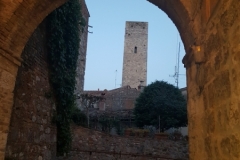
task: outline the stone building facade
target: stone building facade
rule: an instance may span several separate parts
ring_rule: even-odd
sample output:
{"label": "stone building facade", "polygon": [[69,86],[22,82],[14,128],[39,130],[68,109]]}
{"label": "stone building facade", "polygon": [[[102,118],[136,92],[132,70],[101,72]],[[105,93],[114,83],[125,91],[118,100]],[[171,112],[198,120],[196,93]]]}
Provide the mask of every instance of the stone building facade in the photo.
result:
{"label": "stone building facade", "polygon": [[[138,97],[141,92],[142,91],[135,89],[137,88],[132,88],[129,86],[126,86],[118,88],[111,90],[106,90],[100,91],[102,90],[94,91],[86,91],[82,92],[85,93],[97,96],[101,96],[105,99],[101,101],[99,101],[95,106],[94,104],[94,108],[99,110],[102,111],[113,111],[128,110],[132,110],[134,107],[136,98]],[[83,109],[85,108],[80,108]]]}
{"label": "stone building facade", "polygon": [[140,91],[135,88],[131,88],[130,86],[127,86],[119,88],[112,90],[111,90],[107,93],[105,97],[106,97],[106,103],[105,110],[110,110],[114,111],[121,110],[126,110],[133,109],[134,107],[136,98],[139,96],[140,92]]}
{"label": "stone building facade", "polygon": [[146,22],[137,22],[127,21],[126,24],[125,32],[124,51],[123,65],[122,82],[122,86],[126,86],[128,85],[132,88],[138,88],[138,87],[142,81],[142,85],[146,86],[147,78],[147,56],[148,36],[148,23]]}
{"label": "stone building facade", "polygon": [[96,96],[100,96],[104,99],[94,104],[92,108],[84,108],[84,105],[81,105],[80,108],[82,110],[88,115],[89,113],[90,120],[92,124],[92,128],[94,128],[102,131],[102,126],[98,123],[99,117],[110,117],[115,119],[116,118],[120,120],[121,122],[121,126],[124,128],[135,126],[134,121],[134,117],[133,110],[135,106],[135,101],[141,92],[142,91],[135,88],[131,88],[130,86],[126,86],[122,87],[111,90],[85,91],[82,93],[89,94]]}

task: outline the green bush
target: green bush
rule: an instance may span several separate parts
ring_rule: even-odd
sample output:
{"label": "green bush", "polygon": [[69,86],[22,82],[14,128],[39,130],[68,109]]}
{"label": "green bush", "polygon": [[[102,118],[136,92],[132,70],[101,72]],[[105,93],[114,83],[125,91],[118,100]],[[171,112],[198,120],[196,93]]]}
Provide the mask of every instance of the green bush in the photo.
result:
{"label": "green bush", "polygon": [[75,124],[80,126],[87,127],[87,117],[81,110],[76,107],[74,107],[72,111],[71,120],[72,118],[72,120]]}
{"label": "green bush", "polygon": [[182,127],[187,125],[187,108],[186,101],[178,88],[166,82],[162,81],[156,81],[145,87],[144,90],[136,100],[134,111],[136,125],[141,128],[146,125],[150,126],[151,125],[157,127],[158,127],[159,123],[159,115],[160,117],[160,127],[162,132],[170,128],[174,127],[179,128],[177,127]]}

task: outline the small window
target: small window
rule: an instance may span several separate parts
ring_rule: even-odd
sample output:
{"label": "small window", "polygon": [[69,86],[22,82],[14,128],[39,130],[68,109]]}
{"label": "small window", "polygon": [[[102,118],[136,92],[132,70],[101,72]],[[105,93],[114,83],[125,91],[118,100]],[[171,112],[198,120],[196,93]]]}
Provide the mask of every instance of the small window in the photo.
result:
{"label": "small window", "polygon": [[137,47],[135,45],[134,52],[135,53],[137,53]]}

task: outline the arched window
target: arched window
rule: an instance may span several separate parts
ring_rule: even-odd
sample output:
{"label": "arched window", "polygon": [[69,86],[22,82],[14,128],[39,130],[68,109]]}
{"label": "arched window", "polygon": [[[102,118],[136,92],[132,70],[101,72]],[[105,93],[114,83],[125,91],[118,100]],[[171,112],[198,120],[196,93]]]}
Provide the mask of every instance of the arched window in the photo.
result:
{"label": "arched window", "polygon": [[137,53],[137,47],[135,45],[134,52],[135,53]]}

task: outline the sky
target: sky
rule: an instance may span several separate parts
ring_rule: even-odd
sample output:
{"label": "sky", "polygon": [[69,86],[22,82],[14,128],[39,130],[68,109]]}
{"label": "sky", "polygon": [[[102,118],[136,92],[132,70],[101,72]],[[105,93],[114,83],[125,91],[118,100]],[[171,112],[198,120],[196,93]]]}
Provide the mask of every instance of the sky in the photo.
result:
{"label": "sky", "polygon": [[170,77],[175,74],[175,68],[177,60],[178,46],[180,42],[179,74],[179,83],[178,87],[181,88],[186,87],[186,71],[182,63],[182,59],[185,54],[185,51],[178,31],[176,27],[169,17],[161,10],[152,4],[145,0],[85,0],[90,14],[89,25],[93,27],[88,29],[91,33],[88,34],[88,40],[86,64],[84,90],[102,90],[106,89],[109,90],[121,87],[122,79],[123,54],[124,48],[124,43],[125,25],[126,21],[137,21],[148,22],[148,39],[147,84],[149,84],[157,80],[162,80],[167,82],[176,86],[174,77]]}

